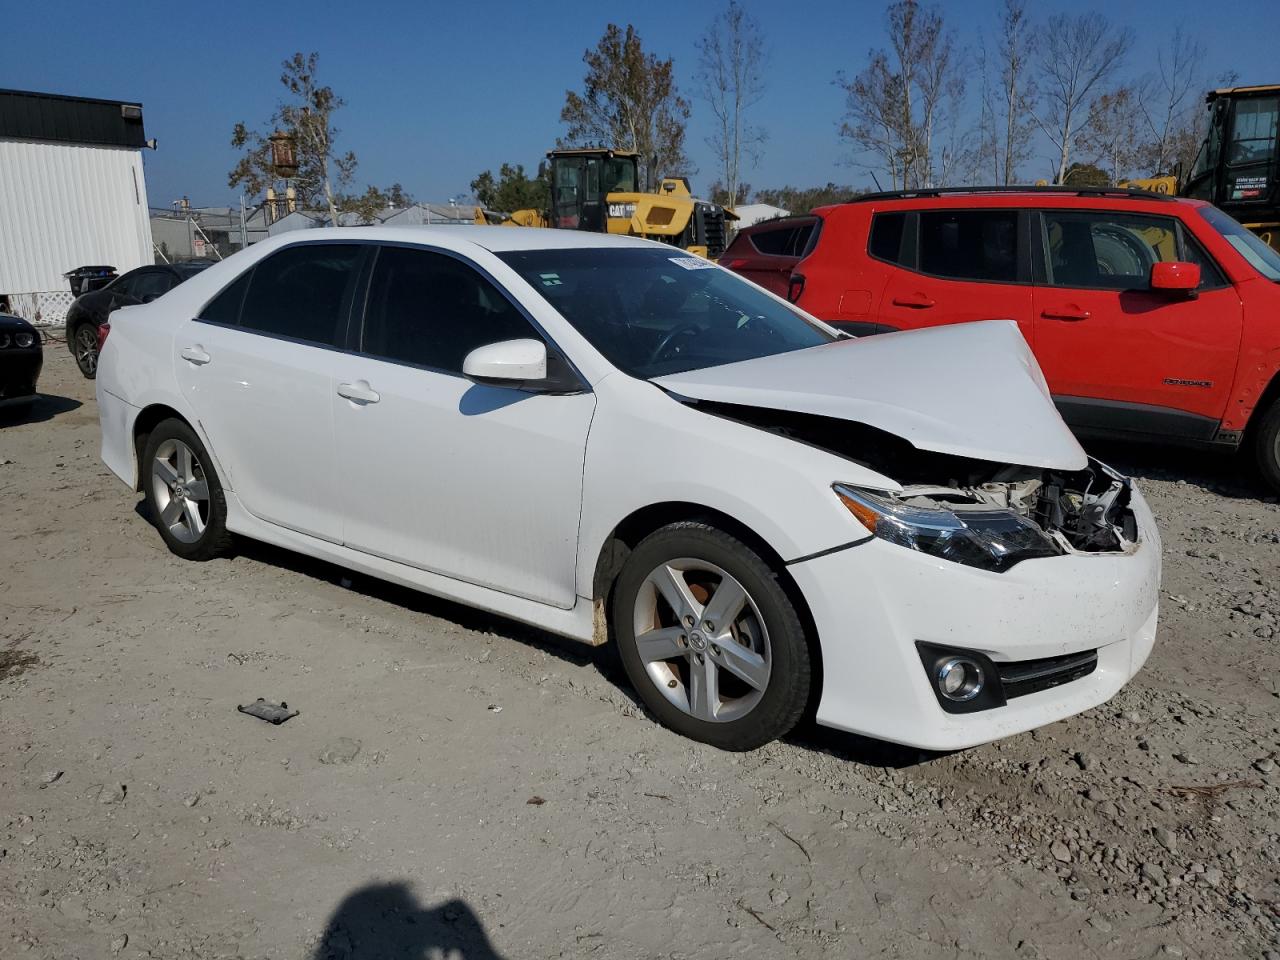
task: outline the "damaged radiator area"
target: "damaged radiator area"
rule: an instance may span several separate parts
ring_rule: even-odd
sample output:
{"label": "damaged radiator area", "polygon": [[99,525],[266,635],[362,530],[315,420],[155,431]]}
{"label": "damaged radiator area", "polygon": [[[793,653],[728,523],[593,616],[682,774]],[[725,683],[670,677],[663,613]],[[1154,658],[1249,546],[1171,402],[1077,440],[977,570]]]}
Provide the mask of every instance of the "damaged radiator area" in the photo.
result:
{"label": "damaged radiator area", "polygon": [[687,401],[702,411],[772,432],[823,449],[891,478],[903,486],[901,502],[956,511],[1007,509],[1034,523],[1066,553],[1128,552],[1138,542],[1137,524],[1130,506],[1131,483],[1093,459],[1084,471],[1066,472],[1014,465],[921,450],[899,436],[865,424],[825,416],[703,401]]}

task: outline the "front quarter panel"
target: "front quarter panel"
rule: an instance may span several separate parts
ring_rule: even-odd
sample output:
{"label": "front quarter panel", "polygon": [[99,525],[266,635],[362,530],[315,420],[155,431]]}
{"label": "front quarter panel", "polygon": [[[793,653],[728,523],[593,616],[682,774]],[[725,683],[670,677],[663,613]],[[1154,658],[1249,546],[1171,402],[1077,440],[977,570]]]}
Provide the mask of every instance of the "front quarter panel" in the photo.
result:
{"label": "front quarter panel", "polygon": [[831,490],[832,483],[843,482],[890,490],[900,489],[897,483],[843,458],[766,431],[702,412],[677,400],[652,383],[636,380],[619,373],[597,383],[598,405],[588,441],[578,579],[580,592],[588,596],[599,554],[616,526],[636,511],[661,503],[688,503],[727,514],[762,538],[786,562],[871,536],[850,515]]}

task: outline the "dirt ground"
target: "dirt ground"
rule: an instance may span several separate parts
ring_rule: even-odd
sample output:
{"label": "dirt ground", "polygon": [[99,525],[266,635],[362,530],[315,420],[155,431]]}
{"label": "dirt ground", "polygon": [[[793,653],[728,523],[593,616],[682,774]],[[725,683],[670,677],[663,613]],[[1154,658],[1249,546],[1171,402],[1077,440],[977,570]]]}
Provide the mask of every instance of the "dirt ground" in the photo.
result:
{"label": "dirt ground", "polygon": [[[1163,525],[1166,560],[1161,629],[1149,665],[1112,703],[1042,730],[950,756],[923,755],[812,727],[749,755],[725,754],[666,733],[640,710],[608,654],[263,546],[245,544],[237,558],[197,566],[172,557],[143,517],[139,500],[100,465],[94,395],[60,345],[49,345],[39,406],[0,430],[0,958],[427,958],[1019,957],[1023,958],[1280,957],[1280,698],[1280,506],[1223,461],[1164,450],[1102,450],[1116,465],[1137,475]],[[256,697],[286,701],[302,713],[276,727],[235,711]]]}

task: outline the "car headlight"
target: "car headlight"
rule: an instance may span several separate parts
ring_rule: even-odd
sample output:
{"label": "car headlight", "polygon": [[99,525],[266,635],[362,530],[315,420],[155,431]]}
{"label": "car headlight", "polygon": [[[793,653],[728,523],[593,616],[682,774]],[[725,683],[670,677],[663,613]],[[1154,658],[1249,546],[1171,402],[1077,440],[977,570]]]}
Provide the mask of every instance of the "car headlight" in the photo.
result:
{"label": "car headlight", "polygon": [[623,203],[612,203],[608,205],[608,214],[609,218],[629,219],[635,215],[636,205],[633,201]]}
{"label": "car headlight", "polygon": [[834,484],[833,490],[853,516],[877,537],[904,547],[952,561],[992,571],[1002,571],[1025,559],[1061,555],[1058,545],[1035,524],[1012,511],[998,508],[955,511],[908,504],[842,484]]}
{"label": "car headlight", "polygon": [[11,336],[7,333],[0,332],[0,350],[9,347],[11,342]]}
{"label": "car headlight", "polygon": [[23,331],[14,335],[14,343],[17,348],[29,348],[35,343],[35,334]]}

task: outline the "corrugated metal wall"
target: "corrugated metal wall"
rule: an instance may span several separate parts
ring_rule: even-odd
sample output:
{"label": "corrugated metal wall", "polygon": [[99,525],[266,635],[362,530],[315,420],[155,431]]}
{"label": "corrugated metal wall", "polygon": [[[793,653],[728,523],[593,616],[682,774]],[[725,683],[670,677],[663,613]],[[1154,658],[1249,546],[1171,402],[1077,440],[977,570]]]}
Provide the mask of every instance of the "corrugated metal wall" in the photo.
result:
{"label": "corrugated metal wall", "polygon": [[154,261],[142,159],[139,151],[133,149],[0,139],[0,294],[23,295],[69,290],[63,274],[79,265],[114,265],[120,272]]}

